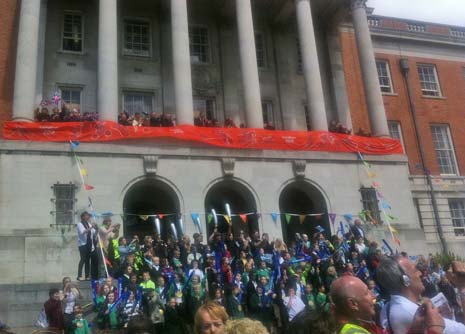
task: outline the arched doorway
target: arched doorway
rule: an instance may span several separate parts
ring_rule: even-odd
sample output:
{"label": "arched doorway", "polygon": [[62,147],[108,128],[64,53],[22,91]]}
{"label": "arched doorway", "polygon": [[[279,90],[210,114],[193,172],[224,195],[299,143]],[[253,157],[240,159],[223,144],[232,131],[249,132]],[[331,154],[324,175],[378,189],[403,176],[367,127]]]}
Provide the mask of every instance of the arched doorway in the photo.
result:
{"label": "arched doorway", "polygon": [[145,215],[155,215],[160,214],[165,215],[160,219],[161,231],[161,235],[164,240],[171,234],[170,227],[170,222],[176,222],[180,213],[180,205],[179,200],[174,190],[166,183],[157,179],[144,179],[132,185],[126,193],[123,201],[124,223],[124,233],[127,237],[136,234],[141,238],[147,235],[152,235],[156,234],[155,221],[155,217],[145,217]]}
{"label": "arched doorway", "polygon": [[[213,208],[216,211],[218,219],[218,231],[221,233],[233,232],[234,236],[237,238],[242,230],[246,236],[255,231],[259,231],[257,209],[255,198],[249,189],[239,182],[232,180],[223,180],[212,186],[208,191],[205,198],[205,211],[208,215]],[[231,227],[222,215],[226,213],[225,205],[227,202],[230,206],[233,215]],[[209,224],[207,219],[207,232],[208,236],[213,232],[214,226],[213,218]],[[243,217],[247,220],[244,222],[238,214],[254,213]]]}
{"label": "arched doorway", "polygon": [[295,241],[295,233],[303,233],[308,235],[310,239],[319,230],[315,229],[318,225],[322,227],[327,238],[329,238],[331,233],[327,214],[319,216],[306,216],[302,223],[300,216],[290,216],[288,222],[285,214],[292,214],[301,215],[327,213],[326,203],[324,198],[320,191],[314,186],[304,181],[295,181],[286,186],[281,192],[279,200],[283,233],[283,237],[288,245]]}

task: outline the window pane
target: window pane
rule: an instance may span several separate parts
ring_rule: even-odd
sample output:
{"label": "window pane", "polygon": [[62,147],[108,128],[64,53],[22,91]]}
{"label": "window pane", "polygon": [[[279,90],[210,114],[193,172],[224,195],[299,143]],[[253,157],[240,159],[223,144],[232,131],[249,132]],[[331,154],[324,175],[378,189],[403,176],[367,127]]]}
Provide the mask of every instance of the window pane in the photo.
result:
{"label": "window pane", "polygon": [[465,236],[465,200],[463,199],[449,199],[449,206],[453,227],[454,227],[454,231],[456,236]]}
{"label": "window pane", "polygon": [[55,184],[53,188],[55,197],[55,224],[74,224],[74,214],[75,192],[75,188],[74,184]]}
{"label": "window pane", "polygon": [[149,115],[153,110],[153,101],[154,95],[152,94],[132,92],[128,92],[123,94],[124,109],[129,115],[133,115],[137,113]]}
{"label": "window pane", "polygon": [[83,38],[82,33],[83,35],[82,26],[83,28],[82,21],[82,15],[73,13],[65,13],[64,17],[63,30],[63,34],[62,47],[64,51],[82,52],[82,42]]}
{"label": "window pane", "polygon": [[141,21],[131,20],[127,20],[124,22],[125,28],[124,26],[125,35],[124,39],[125,43],[124,48],[124,52],[128,54],[140,56],[150,56],[150,30],[149,23]]}
{"label": "window pane", "polygon": [[190,52],[191,57],[191,61],[195,63],[207,63],[210,61],[209,56],[209,44],[208,29],[205,27],[198,27],[194,26],[189,28]]}
{"label": "window pane", "polygon": [[433,65],[426,65],[418,65],[418,70],[419,78],[423,95],[430,96],[440,96],[439,84],[438,81],[435,66]]}
{"label": "window pane", "polygon": [[388,64],[386,61],[376,61],[376,63],[380,88],[382,92],[391,93],[392,91],[391,81],[389,69]]}
{"label": "window pane", "polygon": [[454,151],[451,140],[449,134],[449,130],[447,125],[436,125],[431,127],[432,138],[436,153],[437,161],[441,174],[457,174],[456,164]]}
{"label": "window pane", "polygon": [[259,33],[255,33],[256,56],[257,60],[257,66],[260,67],[266,67],[266,55],[265,42],[263,34]]}
{"label": "window pane", "polygon": [[370,215],[371,219],[375,220],[377,224],[378,223],[381,223],[380,213],[378,205],[378,200],[375,188],[361,188],[360,190],[362,199],[363,209]]}

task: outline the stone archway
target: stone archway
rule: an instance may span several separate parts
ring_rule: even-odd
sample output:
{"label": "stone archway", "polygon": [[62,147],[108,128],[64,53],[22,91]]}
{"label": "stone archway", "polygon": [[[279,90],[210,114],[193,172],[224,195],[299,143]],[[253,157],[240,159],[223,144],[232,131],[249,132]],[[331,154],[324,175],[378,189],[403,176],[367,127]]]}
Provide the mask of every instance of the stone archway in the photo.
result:
{"label": "stone archway", "polygon": [[[257,205],[253,194],[246,186],[234,180],[222,180],[211,187],[208,191],[205,197],[205,212],[210,214],[212,209],[216,210],[217,214],[226,214],[225,204],[228,203],[230,205],[232,214],[257,213]],[[246,215],[246,223],[238,216],[232,216],[232,224],[230,227],[227,222],[222,216],[218,216],[218,229],[220,233],[226,233],[231,230],[235,237],[239,236],[241,229],[247,235],[255,231],[259,231],[258,218],[256,214]],[[207,221],[207,235],[211,234],[214,228],[213,220],[209,225]]]}
{"label": "stone archway", "polygon": [[172,187],[159,179],[151,178],[139,181],[131,186],[127,191],[124,197],[123,204],[124,220],[124,235],[130,236],[137,234],[141,238],[147,235],[152,235],[156,234],[155,221],[154,217],[149,217],[145,219],[144,215],[167,214],[177,214],[175,215],[167,215],[160,219],[161,225],[161,236],[165,241],[170,232],[170,223],[175,222],[180,212],[180,204],[179,199]]}
{"label": "stone archway", "polygon": [[331,233],[329,222],[327,214],[320,216],[307,216],[301,224],[299,216],[291,216],[289,223],[286,220],[285,213],[297,214],[299,215],[323,213],[327,213],[327,206],[323,195],[320,190],[311,184],[303,180],[298,180],[287,185],[282,191],[280,195],[279,201],[283,234],[283,239],[289,244],[293,243],[296,233],[305,233],[311,238],[317,231],[315,227],[319,225],[324,228],[326,237],[329,238]]}

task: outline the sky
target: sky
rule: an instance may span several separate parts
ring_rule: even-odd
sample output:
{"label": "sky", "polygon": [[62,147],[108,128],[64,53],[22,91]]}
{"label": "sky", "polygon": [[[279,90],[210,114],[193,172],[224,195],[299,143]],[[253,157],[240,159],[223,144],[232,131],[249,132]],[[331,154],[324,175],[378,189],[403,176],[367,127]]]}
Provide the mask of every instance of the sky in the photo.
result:
{"label": "sky", "polygon": [[375,8],[374,13],[376,15],[390,16],[408,19],[413,19],[422,21],[461,26],[465,27],[465,0],[368,0],[367,6]]}

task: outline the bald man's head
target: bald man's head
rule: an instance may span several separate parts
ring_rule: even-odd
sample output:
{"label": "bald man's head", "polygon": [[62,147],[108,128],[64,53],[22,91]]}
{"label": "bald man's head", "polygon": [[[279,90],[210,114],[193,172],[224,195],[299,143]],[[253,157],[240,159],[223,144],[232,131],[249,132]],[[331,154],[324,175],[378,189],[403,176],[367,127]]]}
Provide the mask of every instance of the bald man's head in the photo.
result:
{"label": "bald man's head", "polygon": [[347,316],[354,319],[372,320],[375,314],[374,305],[374,301],[375,297],[364,282],[356,277],[350,276],[344,276],[337,279],[332,283],[330,291],[331,291],[330,295],[335,307],[335,311],[339,314]]}

